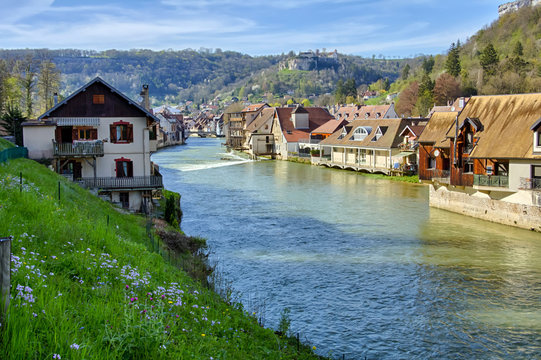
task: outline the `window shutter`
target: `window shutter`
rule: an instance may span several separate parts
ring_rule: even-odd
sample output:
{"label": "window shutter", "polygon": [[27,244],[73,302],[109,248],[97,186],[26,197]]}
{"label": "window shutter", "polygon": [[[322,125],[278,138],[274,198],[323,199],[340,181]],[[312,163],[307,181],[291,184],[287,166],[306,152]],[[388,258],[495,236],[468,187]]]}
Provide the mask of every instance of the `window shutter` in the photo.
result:
{"label": "window shutter", "polygon": [[76,128],[72,128],[72,140],[78,140],[79,138],[78,129]]}
{"label": "window shutter", "polygon": [[55,130],[55,139],[57,143],[61,143],[62,141],[61,132],[61,128],[57,126]]}
{"label": "window shutter", "polygon": [[93,140],[97,140],[98,136],[97,138],[97,129],[91,129],[90,132],[90,139]]}
{"label": "window shutter", "polygon": [[129,177],[133,177],[133,163],[134,162],[130,161],[128,163],[128,172],[127,176]]}
{"label": "window shutter", "polygon": [[116,126],[112,124],[110,126],[110,142],[112,143],[116,143]]}
{"label": "window shutter", "polygon": [[127,141],[129,142],[133,142],[133,126],[132,124],[128,124],[127,127]]}

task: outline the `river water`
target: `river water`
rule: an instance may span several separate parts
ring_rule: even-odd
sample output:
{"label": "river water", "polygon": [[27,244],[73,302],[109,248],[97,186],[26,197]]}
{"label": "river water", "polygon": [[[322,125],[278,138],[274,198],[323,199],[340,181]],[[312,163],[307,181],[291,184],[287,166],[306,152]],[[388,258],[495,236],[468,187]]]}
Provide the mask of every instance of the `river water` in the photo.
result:
{"label": "river water", "polygon": [[300,334],[302,340],[316,346],[318,353],[336,358],[366,359],[541,359],[541,234],[482,221],[428,207],[428,190],[423,186],[371,179],[355,173],[281,161],[250,161],[235,157],[225,161],[220,139],[189,138],[188,145],[165,149],[153,155],[153,161],[160,165],[165,187],[182,194],[183,230],[188,234],[207,238],[220,273],[229,280],[245,307],[262,318],[265,326],[276,327],[283,308],[290,307],[291,331]]}

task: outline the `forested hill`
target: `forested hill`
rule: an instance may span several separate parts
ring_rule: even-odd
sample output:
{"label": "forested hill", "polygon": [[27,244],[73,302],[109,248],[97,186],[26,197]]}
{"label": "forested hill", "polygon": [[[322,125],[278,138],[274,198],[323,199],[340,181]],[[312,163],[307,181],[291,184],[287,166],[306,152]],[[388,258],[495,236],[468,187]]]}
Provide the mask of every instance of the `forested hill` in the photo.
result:
{"label": "forested hill", "polygon": [[120,90],[132,97],[137,98],[142,83],[150,84],[151,96],[155,103],[166,102],[172,103],[189,100],[197,102],[212,99],[217,95],[228,96],[251,95],[256,98],[271,90],[276,98],[287,94],[302,97],[332,92],[337,81],[355,78],[357,85],[368,84],[381,78],[389,78],[392,82],[398,75],[405,60],[368,59],[356,56],[339,55],[335,65],[312,69],[307,71],[280,69],[279,64],[287,64],[288,59],[299,57],[294,53],[278,55],[254,57],[236,52],[204,49],[197,51],[189,49],[178,51],[169,50],[163,51],[139,50],[121,51],[117,50],[97,51],[67,49],[61,50],[26,49],[22,50],[0,50],[0,59],[9,60],[22,59],[29,56],[37,60],[51,59],[61,74],[61,93],[65,96],[98,75]]}

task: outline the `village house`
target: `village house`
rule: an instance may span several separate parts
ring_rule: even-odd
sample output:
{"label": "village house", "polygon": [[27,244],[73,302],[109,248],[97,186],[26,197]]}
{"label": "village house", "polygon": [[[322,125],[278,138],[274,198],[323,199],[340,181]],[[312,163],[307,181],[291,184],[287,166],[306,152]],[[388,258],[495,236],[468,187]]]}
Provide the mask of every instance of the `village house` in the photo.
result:
{"label": "village house", "polygon": [[159,126],[159,131],[157,135],[157,147],[160,148],[168,146],[183,144],[185,139],[183,124],[183,114],[172,114],[165,110],[158,113],[154,112],[156,118],[160,121]]}
{"label": "village house", "polygon": [[87,188],[95,189],[99,194],[112,202],[132,211],[149,212],[152,206],[153,193],[162,188],[162,178],[150,158],[151,153],[156,150],[156,125],[159,120],[149,111],[124,95],[103,80],[97,77],[40,116],[37,121],[30,121],[23,124],[23,140],[31,159],[52,159],[53,167],[55,171]]}
{"label": "village house", "polygon": [[[432,179],[430,186],[430,205],[436,207],[487,220],[534,230],[541,232],[541,94],[525,94],[521,95],[481,96],[472,97],[447,131],[446,136],[449,140],[449,182]],[[421,172],[429,172],[433,163],[421,162]],[[439,148],[430,152],[437,158],[439,154]],[[421,135],[420,141],[430,140]],[[441,132],[437,137],[436,144],[440,141]],[[445,127],[442,120],[441,128]]]}
{"label": "village house", "polygon": [[248,150],[245,146],[249,134],[245,130],[247,125],[249,125],[259,114],[264,108],[268,108],[270,106],[264,102],[259,104],[254,104],[246,106],[242,111],[229,114],[229,121],[226,135],[227,137],[226,142],[227,146],[235,150]]}
{"label": "village house", "polygon": [[399,144],[400,154],[403,158],[401,165],[401,168],[406,172],[412,174],[417,174],[419,158],[418,145],[419,147],[418,139],[424,130],[427,123],[426,119],[421,119],[418,121],[413,120],[412,124],[407,126],[400,132],[399,136],[404,139],[402,143]]}
{"label": "village house", "polygon": [[418,162],[419,168],[418,174],[421,181],[433,181],[449,183],[450,171],[450,142],[447,137],[447,133],[451,127],[455,124],[458,112],[434,112],[428,122],[418,140],[419,145],[418,150],[419,158]]}
{"label": "village house", "polygon": [[409,153],[405,155],[399,145],[405,140],[400,134],[408,126],[414,124],[412,119],[381,119],[377,120],[356,120],[349,123],[319,143],[321,150],[324,154],[320,160],[320,165],[330,167],[390,175],[395,174],[403,174],[404,170],[401,166],[404,156],[409,156]]}
{"label": "village house", "polygon": [[298,105],[295,107],[284,107],[276,108],[272,128],[274,139],[275,152],[278,158],[286,160],[290,157],[295,157],[299,156],[299,142],[304,139],[308,139],[312,131],[334,118],[326,109],[318,107],[303,107]]}
{"label": "village house", "polygon": [[273,156],[275,154],[274,149],[274,138],[272,129],[275,112],[275,108],[264,108],[259,114],[246,128],[246,132],[248,136],[247,142],[244,147],[248,149],[247,152],[254,157],[265,155]]}

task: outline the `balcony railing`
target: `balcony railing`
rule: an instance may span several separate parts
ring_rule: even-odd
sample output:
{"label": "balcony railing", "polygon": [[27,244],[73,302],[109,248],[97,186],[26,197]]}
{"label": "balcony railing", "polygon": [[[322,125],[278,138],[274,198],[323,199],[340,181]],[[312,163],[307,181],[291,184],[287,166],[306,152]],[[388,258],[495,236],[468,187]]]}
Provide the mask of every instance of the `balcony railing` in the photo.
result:
{"label": "balcony railing", "polygon": [[541,190],[541,178],[520,178],[520,189],[529,190]]}
{"label": "balcony railing", "polygon": [[163,188],[162,176],[137,176],[135,177],[107,177],[87,178],[83,178],[78,180],[84,187],[91,188],[96,188],[109,190],[116,189],[146,189]]}
{"label": "balcony railing", "polygon": [[474,174],[474,180],[473,185],[476,186],[499,187],[504,188],[508,188],[509,186],[509,181],[508,176],[500,176],[494,175],[490,176],[486,175],[480,175]]}
{"label": "balcony railing", "polygon": [[58,143],[55,141],[53,141],[53,150],[54,156],[79,156],[83,157],[90,156],[104,156],[104,151],[103,142],[100,140],[96,141],[84,141],[69,143]]}
{"label": "balcony railing", "polygon": [[399,149],[402,151],[414,151],[418,148],[418,144],[417,142],[413,142],[413,143],[408,142],[406,143],[400,143],[399,145]]}

